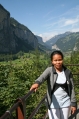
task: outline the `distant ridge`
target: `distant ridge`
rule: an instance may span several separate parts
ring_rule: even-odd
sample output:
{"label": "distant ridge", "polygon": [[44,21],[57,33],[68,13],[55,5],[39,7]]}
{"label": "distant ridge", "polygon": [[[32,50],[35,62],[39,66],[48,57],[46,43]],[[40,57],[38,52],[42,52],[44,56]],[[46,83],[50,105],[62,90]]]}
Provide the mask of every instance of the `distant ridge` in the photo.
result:
{"label": "distant ridge", "polygon": [[74,32],[70,34],[57,40],[55,44],[54,45],[52,45],[53,48],[54,46],[55,45],[58,47],[56,48],[58,48],[64,52],[70,52],[75,51],[79,51],[79,32]]}
{"label": "distant ridge", "polygon": [[54,45],[58,39],[59,39],[68,35],[72,33],[73,32],[64,32],[66,33],[56,35],[44,43],[48,44],[52,49],[52,45]]}

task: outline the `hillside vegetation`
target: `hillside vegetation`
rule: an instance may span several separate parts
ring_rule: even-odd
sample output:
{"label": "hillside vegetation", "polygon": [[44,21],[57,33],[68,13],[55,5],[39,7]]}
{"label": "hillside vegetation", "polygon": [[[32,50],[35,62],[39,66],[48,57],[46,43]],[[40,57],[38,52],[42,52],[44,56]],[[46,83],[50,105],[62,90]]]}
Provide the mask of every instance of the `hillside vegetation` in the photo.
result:
{"label": "hillside vegetation", "polygon": [[[23,53],[21,52],[16,60],[15,59],[14,61],[10,55],[11,58],[9,58],[7,59],[9,60],[0,62],[0,116],[13,105],[16,99],[28,93],[29,90],[31,85],[33,84],[36,79],[45,69],[47,67],[51,65],[49,55],[51,54],[47,54],[39,52],[38,51],[37,49],[35,52]],[[26,105],[27,113],[27,118],[31,113],[32,111],[40,101],[46,92],[46,82],[40,86],[38,91],[35,93],[31,95],[27,101],[27,107]],[[78,64],[79,60],[79,52],[73,52],[71,55],[71,57],[65,57],[64,61],[66,65],[67,64]],[[34,118],[35,119],[37,119],[42,118],[46,111],[46,108],[44,104],[41,109],[40,109],[38,113]],[[79,68],[73,67],[69,67],[72,72],[79,72]],[[77,82],[79,77],[77,76],[75,76],[74,82]],[[79,90],[77,86],[75,89],[77,91]],[[79,98],[77,95],[77,99]]]}
{"label": "hillside vegetation", "polygon": [[63,52],[74,51],[78,51],[79,49],[79,32],[75,33],[72,33],[63,38],[58,39],[56,43],[56,44],[60,50],[61,49]]}

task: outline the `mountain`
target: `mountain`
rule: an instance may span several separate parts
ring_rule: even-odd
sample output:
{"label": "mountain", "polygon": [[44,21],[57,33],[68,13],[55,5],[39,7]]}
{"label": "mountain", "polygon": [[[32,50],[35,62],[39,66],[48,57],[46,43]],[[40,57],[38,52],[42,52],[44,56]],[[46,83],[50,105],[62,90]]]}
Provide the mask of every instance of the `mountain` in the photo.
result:
{"label": "mountain", "polygon": [[52,45],[56,43],[57,40],[66,36],[72,33],[70,32],[65,32],[65,33],[57,35],[56,35],[47,41],[45,43],[51,47],[52,49]]}
{"label": "mountain", "polygon": [[10,13],[0,4],[0,53],[16,53],[20,51],[28,52],[29,50],[33,50],[37,48],[38,46],[38,40],[34,34],[25,26],[21,24],[13,18],[10,17]]}
{"label": "mountain", "polygon": [[75,50],[79,51],[79,37],[76,41],[74,49]]}
{"label": "mountain", "polygon": [[74,49],[74,51],[79,50],[79,32],[74,33],[70,32],[66,32],[62,34],[57,35],[48,40],[49,41],[43,42],[43,41],[42,37],[35,35],[31,32],[32,31],[27,28],[27,27],[20,23],[16,20],[14,18],[10,17],[10,13],[0,4],[0,53],[16,53],[20,51],[22,51],[27,52],[31,50],[35,50],[37,48],[39,49],[37,50],[46,51],[44,52],[49,51],[56,49],[59,49],[65,52],[73,51]]}
{"label": "mountain", "polygon": [[[57,48],[63,51],[64,52],[77,51],[79,50],[79,32],[75,32],[73,33],[72,33],[64,37],[57,40],[57,42],[51,47],[54,48],[56,48],[57,45]],[[54,46],[55,46],[55,47],[54,47]]]}
{"label": "mountain", "polygon": [[44,43],[42,37],[36,35],[37,39],[38,39],[38,43],[43,44]]}
{"label": "mountain", "polygon": [[48,45],[44,42],[43,41],[42,37],[36,35],[36,36],[38,40],[38,46],[41,51],[51,51],[51,48],[48,46],[50,45]]}

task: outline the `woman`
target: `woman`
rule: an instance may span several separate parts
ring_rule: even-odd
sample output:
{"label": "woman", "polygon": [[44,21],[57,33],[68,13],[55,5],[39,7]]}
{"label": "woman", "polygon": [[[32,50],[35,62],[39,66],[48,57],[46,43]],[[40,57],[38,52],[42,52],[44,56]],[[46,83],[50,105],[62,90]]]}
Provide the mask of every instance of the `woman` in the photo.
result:
{"label": "woman", "polygon": [[47,98],[45,99],[48,109],[48,111],[49,119],[68,119],[69,113],[70,108],[71,108],[72,114],[76,111],[76,100],[75,95],[73,82],[73,78],[72,74],[69,69],[66,68],[63,64],[63,55],[61,51],[57,50],[51,53],[51,58],[52,66],[47,68],[40,76],[40,77],[37,78],[35,82],[31,87],[30,90],[34,90],[33,89],[36,91],[41,84],[46,80],[47,80]]}

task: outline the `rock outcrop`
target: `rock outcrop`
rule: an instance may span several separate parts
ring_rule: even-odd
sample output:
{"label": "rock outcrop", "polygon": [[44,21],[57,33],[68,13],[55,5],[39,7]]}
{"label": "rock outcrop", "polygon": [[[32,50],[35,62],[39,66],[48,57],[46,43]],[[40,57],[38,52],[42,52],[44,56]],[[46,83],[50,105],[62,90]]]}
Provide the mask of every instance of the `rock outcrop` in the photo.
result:
{"label": "rock outcrop", "polygon": [[25,26],[21,24],[13,18],[10,18],[10,14],[1,4],[0,7],[0,53],[16,53],[20,51],[26,51],[33,50],[38,47],[38,41],[35,35]]}
{"label": "rock outcrop", "polygon": [[36,35],[37,39],[38,39],[38,43],[43,44],[44,43],[42,37]]}

